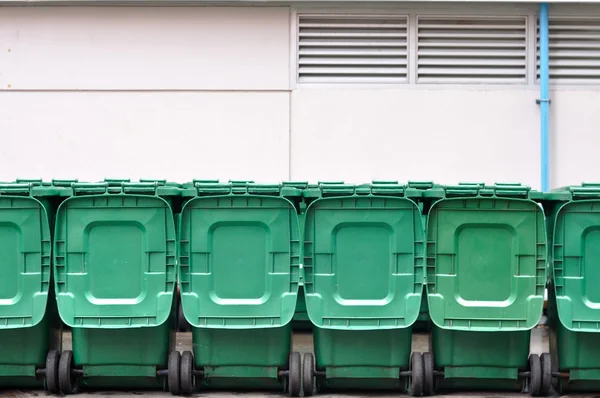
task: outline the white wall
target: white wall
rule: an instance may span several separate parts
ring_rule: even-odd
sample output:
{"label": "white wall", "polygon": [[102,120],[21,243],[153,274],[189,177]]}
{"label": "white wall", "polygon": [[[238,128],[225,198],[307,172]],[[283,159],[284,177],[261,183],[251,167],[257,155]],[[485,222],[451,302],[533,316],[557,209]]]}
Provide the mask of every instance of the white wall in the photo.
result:
{"label": "white wall", "polygon": [[0,8],[0,130],[4,137],[0,150],[0,180],[11,180],[17,177],[72,178],[95,180],[113,176],[163,178],[184,182],[193,178],[249,179],[280,180],[289,177],[289,10],[285,8],[78,8],[72,7]]}
{"label": "white wall", "polygon": [[[539,131],[538,88],[531,77],[528,85],[508,87],[467,87],[452,85],[419,88],[411,85],[384,88],[341,86],[306,87],[296,85],[294,71],[295,54],[293,13],[289,7],[2,7],[0,13],[0,129],[3,139],[0,149],[0,181],[23,177],[99,179],[106,177],[155,177],[183,181],[193,178],[276,180],[342,180],[362,182],[374,179],[429,180],[445,183],[464,181],[519,181],[539,188]],[[600,158],[593,153],[598,144],[600,91],[587,87],[560,87],[552,92],[552,182],[553,186],[599,180]]]}
{"label": "white wall", "polygon": [[289,12],[287,8],[193,8],[141,7],[137,8],[107,7],[97,8],[55,7],[27,8],[1,8],[0,13],[0,36],[6,49],[0,52],[2,71],[0,75],[0,88],[40,90],[182,90],[287,90],[289,86]]}
{"label": "white wall", "polygon": [[600,157],[598,153],[600,146],[600,87],[596,89],[558,90],[551,92],[551,142],[552,154],[551,171],[552,183],[554,187],[579,184],[583,182],[600,182]]}
{"label": "white wall", "polygon": [[325,180],[368,181],[372,179],[431,180],[447,183],[487,181],[492,182],[521,182],[536,185],[539,178],[539,123],[535,101],[536,93],[532,91],[480,90],[410,90],[321,90],[301,89],[294,92],[292,99],[292,175],[293,179]]}
{"label": "white wall", "polygon": [[0,148],[0,161],[4,166],[0,174],[3,180],[10,180],[18,176],[77,178],[81,180],[96,181],[105,177],[162,178],[184,182],[194,178],[251,179],[258,177],[273,181],[287,179],[289,168],[288,156],[289,140],[289,94],[284,92],[269,93],[195,92],[20,92],[0,94],[0,108],[6,117],[0,118],[0,129],[5,137]]}

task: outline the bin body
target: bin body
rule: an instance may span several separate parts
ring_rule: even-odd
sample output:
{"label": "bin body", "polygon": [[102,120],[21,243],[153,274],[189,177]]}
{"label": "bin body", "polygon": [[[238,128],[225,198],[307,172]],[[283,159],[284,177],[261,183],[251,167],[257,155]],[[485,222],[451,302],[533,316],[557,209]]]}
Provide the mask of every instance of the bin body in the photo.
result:
{"label": "bin body", "polygon": [[439,389],[484,390],[494,390],[521,389],[522,383],[518,375],[518,371],[525,371],[528,367],[528,359],[530,347],[530,331],[506,332],[474,332],[450,330],[434,327],[432,331],[432,347],[436,368],[444,370],[445,378],[437,381]]}
{"label": "bin body", "polygon": [[423,249],[424,233],[421,213],[416,203],[406,196],[406,187],[400,184],[375,184],[360,186],[337,184],[321,184],[319,188],[306,190],[307,200],[312,201],[307,209],[304,231],[304,249],[305,291],[308,316],[314,325],[316,369],[325,373],[316,377],[317,387],[322,390],[340,388],[371,389],[394,389],[405,390],[409,387],[407,379],[400,376],[400,371],[408,369],[411,352],[411,329],[420,313],[423,284]]}
{"label": "bin body", "polygon": [[272,328],[249,329],[243,331],[231,329],[193,328],[192,336],[196,366],[204,369],[205,375],[201,380],[201,389],[239,389],[282,390],[283,386],[277,372],[287,365],[292,336],[291,322],[282,327]]}
{"label": "bin body", "polygon": [[112,388],[161,389],[165,388],[164,380],[156,377],[156,369],[167,369],[167,359],[169,354],[174,348],[173,344],[168,343],[176,341],[173,332],[173,321],[168,321],[157,327],[122,329],[117,330],[109,329],[73,328],[72,333],[73,350],[75,363],[84,368],[85,376],[79,384],[94,389]]}
{"label": "bin body", "polygon": [[498,185],[490,187],[466,184],[452,187],[436,187],[424,196],[440,194],[441,199],[434,202],[429,211],[427,226],[427,281],[429,313],[433,323],[432,346],[435,370],[444,371],[444,376],[436,380],[437,388],[486,389],[522,389],[527,382],[517,374],[528,369],[530,330],[537,325],[542,314],[546,276],[546,228],[543,210],[531,197],[537,197],[537,193],[518,185]]}
{"label": "bin body", "polygon": [[558,198],[553,192],[548,195],[554,199],[560,199],[554,202],[552,218],[554,222],[552,238],[552,281],[548,288],[548,313],[550,328],[550,348],[555,369],[568,376],[558,379],[558,391],[596,391],[600,390],[600,309],[600,290],[598,286],[600,279],[600,186],[592,184],[585,184],[579,187],[571,187],[558,191]]}
{"label": "bin body", "polygon": [[115,388],[148,388],[165,386],[165,380],[156,376],[157,370],[166,368],[168,353],[174,347],[176,264],[176,246],[174,220],[169,199],[179,193],[177,189],[150,183],[111,182],[75,184],[70,197],[62,203],[58,210],[54,243],[54,269],[59,313],[64,323],[72,328],[72,339],[74,366],[84,372],[77,382],[80,386]]}
{"label": "bin body", "polygon": [[0,184],[0,275],[0,388],[45,388],[44,376],[36,374],[36,370],[45,369],[47,356],[50,350],[61,350],[61,330],[56,308],[56,303],[51,281],[51,242],[50,223],[53,218],[54,204],[59,196],[60,189],[45,185],[41,181]]}
{"label": "bin body", "polygon": [[204,370],[204,377],[197,379],[198,388],[251,388],[284,390],[286,381],[277,372],[287,368],[291,345],[291,322],[296,309],[299,279],[300,238],[297,210],[287,195],[300,195],[300,190],[279,185],[264,185],[248,183],[192,183],[183,192],[184,205],[182,209],[179,238],[181,300],[185,317],[192,327],[195,369]]}

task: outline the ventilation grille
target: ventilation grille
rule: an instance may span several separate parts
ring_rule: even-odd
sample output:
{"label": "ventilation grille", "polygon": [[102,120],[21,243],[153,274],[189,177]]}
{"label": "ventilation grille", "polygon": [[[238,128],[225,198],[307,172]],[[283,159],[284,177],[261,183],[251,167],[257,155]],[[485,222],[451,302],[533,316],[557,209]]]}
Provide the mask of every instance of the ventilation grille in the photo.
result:
{"label": "ventilation grille", "polygon": [[417,83],[525,83],[527,74],[527,17],[494,18],[476,17],[429,17],[419,16],[417,22]]}
{"label": "ventilation grille", "polygon": [[[571,83],[576,84],[600,82],[600,18],[550,18],[549,23],[549,63],[550,81],[554,83]],[[538,19],[537,40],[537,76],[539,80],[539,21]]]}
{"label": "ventilation grille", "polygon": [[298,22],[298,82],[369,83],[394,83],[407,81],[407,16],[304,16],[300,15]]}

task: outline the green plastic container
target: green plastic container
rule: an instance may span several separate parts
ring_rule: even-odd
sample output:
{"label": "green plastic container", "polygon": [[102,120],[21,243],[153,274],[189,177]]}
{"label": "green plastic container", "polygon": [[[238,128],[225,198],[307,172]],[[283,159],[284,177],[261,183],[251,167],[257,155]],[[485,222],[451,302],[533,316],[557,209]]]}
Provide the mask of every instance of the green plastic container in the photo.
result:
{"label": "green plastic container", "polygon": [[[427,230],[427,282],[429,313],[434,325],[432,333],[432,358],[425,360],[425,373],[430,375],[434,389],[506,389],[527,391],[533,395],[547,395],[550,388],[551,371],[536,354],[530,355],[530,330],[538,324],[542,314],[546,276],[546,226],[543,208],[533,199],[540,199],[542,194],[517,184],[501,184],[490,186],[479,184],[462,184],[457,186],[434,187],[424,193],[424,200],[432,202],[428,215]],[[550,359],[545,353],[542,359]]]}
{"label": "green plastic container", "polygon": [[600,291],[599,287],[600,269],[595,261],[600,261],[600,184],[584,184],[580,186],[564,188],[545,195],[550,201],[552,218],[552,262],[551,283],[548,288],[548,312],[550,328],[550,348],[555,379],[555,386],[559,392],[578,391],[600,391]]}
{"label": "green plastic container", "polygon": [[72,351],[66,351],[61,355],[58,378],[61,392],[68,395],[80,388],[167,388],[174,393],[179,393],[179,357],[177,353],[170,354],[174,348],[176,264],[176,246],[174,220],[169,200],[179,195],[179,189],[160,181],[131,183],[126,180],[107,180],[102,183],[78,183],[72,185],[70,196],[58,208],[54,241],[54,270],[59,314],[64,323],[72,328]]}
{"label": "green plastic container", "polygon": [[314,325],[314,348],[316,362],[311,353],[304,356],[304,395],[312,395],[312,385],[315,380],[318,391],[341,388],[346,389],[390,390],[409,391],[414,395],[420,395],[423,387],[423,366],[421,353],[411,353],[412,327],[419,315],[423,288],[424,232],[421,210],[412,198],[417,198],[421,192],[393,182],[375,182],[369,185],[323,184],[306,190],[304,195],[308,203],[304,232],[304,284],[308,316]]}
{"label": "green plastic container", "polygon": [[19,180],[14,183],[0,183],[0,367],[0,388],[45,388],[53,393],[57,392],[57,376],[59,356],[61,348],[61,330],[52,283],[51,260],[51,234],[50,225],[53,221],[55,208],[60,199],[61,188],[45,184],[37,180]]}
{"label": "green plastic container", "polygon": [[301,196],[301,190],[294,186],[282,185],[262,185],[249,182],[211,183],[197,181],[186,185],[182,193],[184,202],[179,225],[179,257],[181,296],[184,314],[193,329],[193,352],[183,352],[181,368],[181,392],[188,395],[197,389],[264,389],[287,390],[293,395],[300,393],[300,357],[298,353],[291,353],[291,322],[296,308],[299,280],[300,236],[297,211],[292,199]]}

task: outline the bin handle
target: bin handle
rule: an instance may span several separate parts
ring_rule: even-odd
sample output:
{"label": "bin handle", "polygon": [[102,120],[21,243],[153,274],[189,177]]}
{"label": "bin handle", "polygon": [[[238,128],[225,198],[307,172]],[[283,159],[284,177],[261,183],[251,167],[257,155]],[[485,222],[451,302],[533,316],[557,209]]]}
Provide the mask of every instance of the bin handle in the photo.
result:
{"label": "bin handle", "polygon": [[31,183],[0,183],[0,194],[4,194],[13,195],[23,194],[30,195],[33,184]]}
{"label": "bin handle", "polygon": [[198,193],[198,194],[217,195],[227,195],[232,193],[232,185],[228,183],[205,183],[197,182],[194,184]]}
{"label": "bin handle", "polygon": [[281,192],[281,184],[265,184],[247,183],[246,186],[246,190],[248,194],[257,194],[268,195],[270,194],[275,195],[279,195]]}
{"label": "bin handle", "polygon": [[398,181],[396,180],[372,180],[371,185],[398,185]]}
{"label": "bin handle", "polygon": [[282,183],[284,187],[287,187],[301,189],[307,189],[308,187],[308,182],[306,181],[285,181]]}
{"label": "bin handle", "polygon": [[381,183],[373,183],[370,188],[371,194],[378,195],[392,195],[396,196],[399,195],[403,195],[405,191],[405,185],[401,185],[396,183],[395,184],[389,183],[379,184]]}
{"label": "bin handle", "polygon": [[253,180],[229,180],[229,184],[230,184],[234,187],[244,187],[248,185],[246,184],[253,183],[255,182]]}
{"label": "bin handle", "polygon": [[503,184],[499,183],[494,185],[494,195],[499,196],[516,196],[527,197],[527,196],[531,190],[530,186],[526,186],[519,184]]}
{"label": "bin handle", "polygon": [[408,187],[410,188],[423,189],[430,189],[434,187],[434,185],[432,181],[408,181]]}
{"label": "bin handle", "polygon": [[43,183],[42,179],[21,179],[17,178],[16,181],[16,183],[20,184],[21,183],[26,184],[30,184],[35,186],[39,186],[43,184]]}
{"label": "bin handle", "polygon": [[446,196],[476,196],[479,194],[480,190],[483,186],[477,183],[472,184],[462,183],[463,184],[445,186],[444,189]]}
{"label": "bin handle", "polygon": [[323,195],[334,195],[338,196],[347,195],[354,195],[356,192],[356,185],[351,184],[335,183],[322,183],[319,184],[321,191]]}
{"label": "bin handle", "polygon": [[71,186],[75,195],[80,194],[106,194],[108,187],[108,183],[104,182],[94,183],[82,183],[78,182],[76,183],[72,183]]}
{"label": "bin handle", "polygon": [[600,197],[600,184],[593,184],[587,183],[584,185],[583,183],[581,187],[571,187],[569,188],[573,198],[575,199],[580,198],[595,198]]}
{"label": "bin handle", "polygon": [[139,182],[142,183],[157,183],[158,186],[162,186],[166,185],[167,182],[166,179],[140,179]]}
{"label": "bin handle", "polygon": [[105,178],[104,181],[106,183],[110,186],[121,186],[122,183],[128,183],[132,180],[128,179],[123,179],[109,178]]}
{"label": "bin handle", "polygon": [[64,187],[71,187],[73,183],[77,183],[79,181],[76,179],[54,179],[52,180],[52,184],[53,186]]}
{"label": "bin handle", "polygon": [[156,194],[157,188],[159,184],[158,180],[153,182],[137,182],[133,183],[129,182],[122,182],[121,185],[123,193],[131,193],[138,194],[147,193]]}
{"label": "bin handle", "polygon": [[76,183],[72,183],[71,186],[75,195],[80,194],[106,194],[108,187],[108,183],[104,182],[94,183],[84,183],[78,182]]}
{"label": "bin handle", "polygon": [[192,182],[195,187],[197,183],[198,184],[219,184],[219,180],[218,179],[214,180],[206,179],[207,180],[199,179],[194,179]]}

